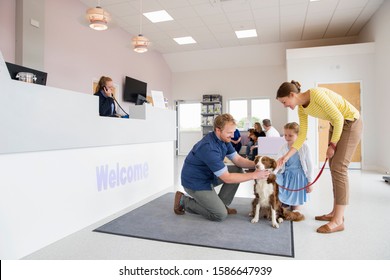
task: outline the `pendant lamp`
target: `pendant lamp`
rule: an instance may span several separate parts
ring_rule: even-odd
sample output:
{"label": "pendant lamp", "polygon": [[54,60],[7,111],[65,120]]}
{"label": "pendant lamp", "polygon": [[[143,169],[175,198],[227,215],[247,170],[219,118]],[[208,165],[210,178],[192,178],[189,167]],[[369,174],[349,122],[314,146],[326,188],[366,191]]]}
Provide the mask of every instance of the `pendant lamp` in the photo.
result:
{"label": "pendant lamp", "polygon": [[142,0],[140,0],[140,31],[138,36],[133,37],[132,41],[134,46],[134,51],[138,53],[142,53],[147,52],[149,43],[150,43],[148,39],[142,35]]}
{"label": "pendant lamp", "polygon": [[100,31],[108,29],[108,25],[107,25],[110,19],[110,15],[101,7],[99,2],[98,0],[98,4],[99,5],[94,8],[88,8],[86,16],[89,21],[90,24],[89,27],[95,30]]}

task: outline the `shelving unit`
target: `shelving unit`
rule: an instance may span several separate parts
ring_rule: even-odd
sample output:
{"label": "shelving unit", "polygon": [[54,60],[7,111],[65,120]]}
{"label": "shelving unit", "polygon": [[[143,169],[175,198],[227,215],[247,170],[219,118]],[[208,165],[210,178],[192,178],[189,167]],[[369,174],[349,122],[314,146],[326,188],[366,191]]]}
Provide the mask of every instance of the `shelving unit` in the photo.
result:
{"label": "shelving unit", "polygon": [[222,96],[218,94],[206,94],[202,96],[202,100],[201,119],[202,132],[203,136],[212,131],[213,131],[213,128],[214,118],[219,115],[222,114]]}

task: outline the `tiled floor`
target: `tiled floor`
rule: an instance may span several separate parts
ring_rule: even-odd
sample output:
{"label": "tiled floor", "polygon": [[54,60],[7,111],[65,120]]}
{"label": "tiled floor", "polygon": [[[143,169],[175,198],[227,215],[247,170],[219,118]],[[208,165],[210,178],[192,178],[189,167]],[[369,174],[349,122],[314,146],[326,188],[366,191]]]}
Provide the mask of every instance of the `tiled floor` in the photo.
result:
{"label": "tiled floor", "polygon": [[[326,213],[332,207],[332,195],[329,170],[325,170],[319,181],[315,186],[311,198],[302,211],[306,217],[305,221],[294,224],[295,259],[308,260],[346,260],[390,259],[390,223],[387,215],[390,211],[390,184],[384,182],[380,173],[350,170],[350,177],[351,192],[350,203],[345,214],[345,231],[327,235],[317,234],[316,229],[324,222],[315,221],[313,216]],[[83,259],[98,260],[113,259],[117,260],[126,259],[169,259],[195,260],[216,259],[246,259],[250,260],[261,259],[274,260],[290,258],[199,247],[153,241],[92,232],[92,230],[101,225],[139,205],[136,205],[102,221],[88,227],[25,257],[25,259]],[[237,196],[252,196],[252,183],[249,182],[241,185]],[[175,189],[180,189],[179,176],[183,158],[179,156],[177,160],[176,177],[177,179]]]}

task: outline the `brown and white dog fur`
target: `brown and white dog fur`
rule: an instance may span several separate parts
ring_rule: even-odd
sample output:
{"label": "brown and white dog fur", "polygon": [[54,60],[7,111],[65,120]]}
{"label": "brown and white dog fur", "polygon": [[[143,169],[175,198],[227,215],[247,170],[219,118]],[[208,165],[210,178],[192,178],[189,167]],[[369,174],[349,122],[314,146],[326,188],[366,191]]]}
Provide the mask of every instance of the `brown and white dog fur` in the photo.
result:
{"label": "brown and white dog fur", "polygon": [[[279,228],[279,223],[283,222],[283,218],[293,221],[299,221],[304,219],[304,216],[298,212],[293,212],[282,207],[278,197],[279,193],[279,188],[276,182],[276,176],[272,172],[267,179],[259,179],[255,180],[254,190],[255,198],[252,202],[252,211],[250,214],[253,218],[250,223],[255,223],[259,222],[260,212],[264,218],[271,219],[272,225],[275,228]],[[276,161],[272,158],[265,156],[256,156],[254,161],[256,169],[261,170],[267,170],[274,171],[276,168]]]}
{"label": "brown and white dog fur", "polygon": [[[252,212],[253,218],[250,223],[258,223],[260,215],[260,211],[261,209],[263,214],[265,210],[265,215],[268,219],[271,212],[271,218],[273,228],[279,228],[278,221],[280,224],[283,220],[281,217],[277,222],[276,215],[276,211],[281,207],[280,202],[278,198],[278,187],[276,184],[276,178],[274,174],[270,174],[270,176],[266,179],[259,179],[255,180],[254,190],[255,198],[252,202]],[[275,170],[276,166],[276,161],[270,157],[262,156],[256,156],[254,161],[256,169],[261,170],[265,170],[267,169],[271,171]]]}

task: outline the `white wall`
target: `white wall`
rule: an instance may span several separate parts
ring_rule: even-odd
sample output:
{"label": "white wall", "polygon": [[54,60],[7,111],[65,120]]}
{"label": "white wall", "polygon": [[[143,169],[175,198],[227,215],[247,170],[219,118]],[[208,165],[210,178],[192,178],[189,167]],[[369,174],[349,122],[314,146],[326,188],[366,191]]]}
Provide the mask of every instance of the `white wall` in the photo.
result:
{"label": "white wall", "polygon": [[216,91],[223,95],[224,112],[227,111],[226,104],[228,99],[233,99],[243,97],[266,97],[271,99],[271,120],[273,125],[282,133],[283,127],[287,121],[287,110],[277,102],[275,98],[279,85],[287,79],[286,62],[286,49],[337,44],[353,43],[356,39],[354,36],[349,38],[345,38],[284,43],[280,43],[241,47],[235,47],[223,49],[180,53],[172,54],[165,54],[164,57],[173,72],[172,77],[173,82],[172,91],[174,100],[200,100],[204,93]]}
{"label": "white wall", "polygon": [[15,22],[16,16],[15,18],[16,1],[8,0],[1,0],[0,3],[0,49],[2,52],[5,59],[10,62],[15,62],[15,35],[16,29]]}
{"label": "white wall", "polygon": [[[44,71],[48,73],[47,85],[92,94],[92,82],[103,75],[110,76],[118,87],[118,100],[124,109],[129,108],[129,103],[122,101],[122,87],[125,75],[144,81],[148,83],[148,95],[151,90],[162,90],[172,106],[171,89],[171,71],[160,53],[152,51],[142,54],[135,53],[132,48],[131,38],[127,32],[113,25],[106,31],[95,31],[88,27],[85,17],[87,6],[77,0],[70,0],[66,1],[45,1],[45,25],[40,28],[44,28]],[[0,48],[6,61],[15,63],[15,5],[13,0],[0,0]]]}
{"label": "white wall", "polygon": [[[21,65],[42,71],[44,68],[45,38],[45,0],[17,0],[16,3],[16,51],[15,60],[16,64]],[[34,25],[30,24],[33,19]]]}
{"label": "white wall", "polygon": [[[377,119],[376,109],[374,99],[378,96],[375,85],[374,64],[375,43],[366,43],[364,44],[359,44],[310,48],[287,50],[287,64],[288,80],[296,80],[300,82],[304,91],[311,87],[315,87],[319,83],[356,82],[361,82],[361,114],[364,125],[362,140],[362,159],[363,169],[378,169],[375,148],[375,136],[376,131],[374,127],[370,126],[370,123],[375,123]],[[313,158],[317,163],[318,159],[318,137],[317,120],[311,117],[309,121],[308,142],[313,153]],[[292,112],[289,108],[289,121],[298,121],[296,110]]]}
{"label": "white wall", "polygon": [[390,131],[389,127],[390,115],[390,103],[389,84],[390,62],[390,34],[389,30],[390,24],[390,1],[384,1],[383,5],[378,10],[369,23],[362,31],[359,38],[360,42],[375,41],[374,71],[376,92],[372,96],[370,101],[373,107],[371,112],[374,114],[373,121],[365,125],[371,127],[372,133],[371,140],[368,144],[373,146],[373,156],[379,169],[383,172],[390,172]]}
{"label": "white wall", "polygon": [[231,69],[239,69],[249,67],[256,67],[260,66],[265,67],[271,65],[285,65],[285,49],[332,45],[347,44],[355,43],[358,38],[354,36],[343,38],[321,39],[315,40],[295,41],[280,43],[276,43],[222,48],[206,50],[163,54],[164,57],[173,73],[182,72],[186,72],[206,70]]}
{"label": "white wall", "polygon": [[208,70],[188,72],[182,72],[174,73],[173,78],[173,91],[175,99],[192,100],[200,100],[202,95],[208,92],[219,92],[223,97],[223,111],[227,113],[227,101],[231,99],[255,97],[266,97],[271,99],[271,119],[275,127],[280,131],[286,121],[286,115],[283,109],[275,99],[276,90],[279,85],[280,81],[284,81],[286,77],[286,71],[283,65],[272,66],[213,70]]}

